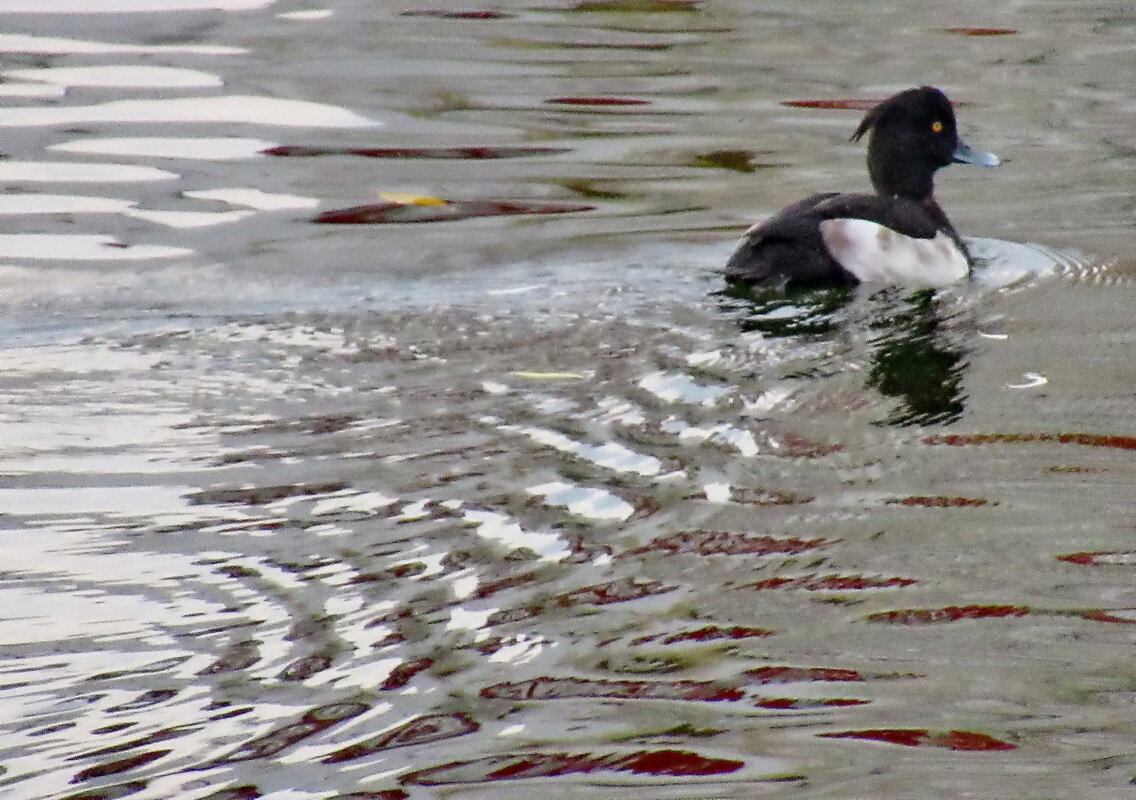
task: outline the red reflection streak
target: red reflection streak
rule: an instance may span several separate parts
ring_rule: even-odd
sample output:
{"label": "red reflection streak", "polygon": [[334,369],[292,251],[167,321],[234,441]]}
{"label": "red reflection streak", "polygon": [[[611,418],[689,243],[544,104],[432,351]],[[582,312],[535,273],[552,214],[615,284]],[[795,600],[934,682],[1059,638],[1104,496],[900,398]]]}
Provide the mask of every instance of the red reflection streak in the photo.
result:
{"label": "red reflection streak", "polygon": [[792,578],[782,577],[769,578],[740,587],[755,590],[782,589],[800,589],[810,591],[851,591],[878,588],[904,587],[917,583],[918,580],[898,577],[884,578],[869,578],[857,575],[847,576],[833,575],[819,576],[812,574]]}
{"label": "red reflection streak", "polygon": [[647,581],[639,582],[629,579],[622,579],[609,583],[585,587],[560,595],[554,599],[554,604],[559,607],[568,608],[583,604],[604,605],[632,600],[673,591],[678,587],[665,585],[657,581]]}
{"label": "red reflection streak", "polygon": [[673,591],[678,587],[665,585],[656,581],[648,581],[638,582],[632,579],[621,579],[608,583],[584,587],[553,597],[545,605],[506,609],[496,612],[489,617],[487,625],[496,625],[522,621],[538,615],[551,608],[560,608],[567,609],[582,605],[594,605],[599,606],[634,600]]}
{"label": "red reflection streak", "polygon": [[668,536],[657,538],[638,548],[624,552],[621,556],[639,555],[654,551],[703,555],[756,555],[795,554],[831,545],[836,541],[820,538],[813,539],[783,538],[768,536],[748,536],[744,534],[718,531],[685,531]]}
{"label": "red reflection streak", "polygon": [[501,12],[482,10],[458,11],[450,11],[438,9],[430,9],[426,10],[414,10],[401,12],[401,16],[414,16],[433,17],[451,19],[476,20],[491,20],[512,18],[514,15]]}
{"label": "red reflection streak", "polygon": [[859,699],[845,698],[808,699],[788,698],[767,698],[755,702],[756,707],[771,709],[786,710],[805,709],[825,707],[846,707],[869,704],[871,701]]}
{"label": "red reflection streak", "polygon": [[910,625],[919,625],[966,620],[992,618],[1021,617],[1031,613],[1032,609],[1027,606],[997,605],[970,605],[968,606],[954,606],[936,609],[906,609],[875,613],[867,617],[868,622],[883,622]]}
{"label": "red reflection streak", "polygon": [[1076,612],[1076,615],[1090,621],[1119,624],[1136,624],[1136,617],[1125,617],[1116,615],[1100,609],[1093,609]]}
{"label": "red reflection streak", "polygon": [[545,103],[556,104],[598,106],[632,106],[649,105],[650,101],[639,99],[607,97],[558,97],[546,100]]}
{"label": "red reflection streak", "polygon": [[1016,29],[1000,28],[966,27],[951,27],[943,29],[943,32],[976,37],[989,36],[999,36],[1010,35],[1018,33]]}
{"label": "red reflection streak", "polygon": [[590,680],[586,679],[541,677],[532,680],[520,682],[505,682],[483,688],[480,693],[482,698],[524,701],[557,700],[582,697],[645,700],[679,700],[704,702],[735,701],[744,698],[744,691],[740,688],[709,681],[671,681],[667,682]]}
{"label": "red reflection streak", "polygon": [[587,0],[576,5],[571,10],[581,12],[653,13],[664,12],[693,12],[698,10],[699,0]]}
{"label": "red reflection streak", "polygon": [[586,774],[599,771],[627,772],[665,776],[694,776],[732,773],[744,766],[744,762],[730,759],[708,758],[689,751],[675,750],[638,751],[630,754],[570,754],[562,753],[488,757],[474,760],[453,762],[406,774],[399,781],[405,784],[436,785],[464,782],[483,782],[559,776],[570,774]]}
{"label": "red reflection streak", "polygon": [[111,755],[155,743],[181,737],[201,730],[201,725],[184,725],[186,726],[167,728],[163,729],[134,740],[69,757],[65,760],[72,761]]}
{"label": "red reflection streak", "polygon": [[319,224],[384,224],[393,223],[404,224],[453,221],[478,217],[517,215],[538,215],[572,213],[594,210],[595,206],[579,204],[529,203],[486,200],[470,200],[466,201],[446,201],[437,205],[422,205],[388,202],[327,211],[313,218],[312,222]]}
{"label": "red reflection streak", "polygon": [[429,657],[402,663],[394,668],[379,688],[381,690],[391,690],[401,688],[407,685],[414,676],[434,665],[434,660]]}
{"label": "red reflection streak", "polygon": [[1136,551],[1098,551],[1096,552],[1085,552],[1061,555],[1055,557],[1059,560],[1083,566],[1107,566],[1136,567]]}
{"label": "red reflection streak", "polygon": [[459,737],[479,730],[479,724],[465,714],[457,713],[449,715],[438,714],[419,717],[379,736],[373,737],[341,749],[322,759],[322,763],[336,763],[356,759],[386,750],[404,746],[415,745]]}
{"label": "red reflection streak", "polygon": [[640,645],[661,640],[659,644],[673,644],[690,641],[697,641],[704,642],[724,639],[733,640],[755,637],[761,637],[773,635],[774,631],[762,628],[736,626],[728,628],[721,628],[717,626],[708,626],[695,630],[682,632],[663,637],[663,633],[636,638],[629,643],[633,645]]}
{"label": "red reflection streak", "polygon": [[300,741],[343,721],[359,715],[370,709],[368,704],[356,702],[350,702],[326,705],[314,708],[305,713],[298,721],[273,730],[263,736],[247,741],[232,752],[213,761],[195,768],[207,769],[222,765],[269,757]]}
{"label": "red reflection streak", "polygon": [[480,585],[473,595],[480,600],[486,598],[502,590],[513,588],[533,582],[539,579],[539,575],[534,572],[529,572],[510,576],[496,581]]}
{"label": "red reflection streak", "polygon": [[875,99],[856,99],[809,100],[787,100],[781,101],[781,105],[792,107],[815,109],[840,110],[857,110],[862,111],[871,109],[881,101]]}
{"label": "red reflection streak", "polygon": [[502,146],[457,147],[443,148],[408,147],[388,148],[351,148],[317,147],[298,145],[280,145],[260,151],[263,155],[298,158],[348,155],[367,158],[416,159],[492,160],[532,156],[538,156],[571,152],[566,148]]}
{"label": "red reflection streak", "polygon": [[856,670],[835,668],[813,667],[771,666],[745,671],[743,675],[754,682],[762,684],[804,681],[818,681],[857,682],[865,680],[864,676]]}
{"label": "red reflection streak", "polygon": [[945,732],[932,732],[926,729],[873,729],[820,734],[818,736],[826,738],[845,738],[884,742],[891,744],[913,747],[918,746],[929,746],[940,747],[958,751],[1002,751],[1016,749],[1016,745],[980,733],[954,730]]}
{"label": "red reflection streak", "polygon": [[993,444],[1013,444],[1043,442],[1056,442],[1062,444],[1074,444],[1093,447],[1105,447],[1128,450],[1136,450],[1136,437],[1082,433],[1051,434],[1047,433],[1012,433],[1010,434],[957,434],[932,436],[924,439],[924,443],[928,445],[971,446]]}
{"label": "red reflection streak", "polygon": [[978,507],[998,504],[982,498],[976,498],[941,496],[909,496],[903,498],[891,499],[885,502],[892,505],[901,505],[913,507],[939,508],[958,507]]}
{"label": "red reflection streak", "polygon": [[93,766],[80,771],[71,779],[70,783],[77,783],[97,778],[121,773],[144,765],[161,758],[168,754],[171,750],[165,749],[136,754],[130,757]]}

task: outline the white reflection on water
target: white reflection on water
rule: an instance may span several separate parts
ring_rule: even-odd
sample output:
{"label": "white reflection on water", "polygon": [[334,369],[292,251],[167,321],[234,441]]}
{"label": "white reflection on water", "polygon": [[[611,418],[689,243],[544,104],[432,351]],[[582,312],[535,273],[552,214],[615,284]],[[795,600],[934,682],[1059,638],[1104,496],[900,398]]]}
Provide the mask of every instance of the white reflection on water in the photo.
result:
{"label": "white reflection on water", "polygon": [[90,164],[61,162],[0,161],[0,180],[10,182],[50,182],[83,183],[106,182],[137,182],[173,179],[179,177],[176,173],[150,167],[113,164]]}
{"label": "white reflection on water", "polygon": [[560,535],[534,532],[524,530],[521,525],[503,513],[482,509],[462,509],[462,518],[475,525],[478,536],[515,548],[528,548],[543,558],[551,560],[561,560],[570,554],[569,545]]}
{"label": "white reflection on water", "polygon": [[32,107],[8,109],[0,120],[0,125],[7,127],[21,127],[86,124],[100,122],[190,123],[213,122],[288,126],[305,128],[326,127],[349,128],[378,126],[382,123],[334,106],[312,102],[265,97],[232,95],[223,97],[203,98],[194,97],[145,100],[117,100],[95,105],[67,107]]}
{"label": "white reflection on water", "polygon": [[43,82],[60,86],[158,88],[202,88],[223,86],[223,81],[220,77],[204,71],[171,67],[128,65],[110,65],[86,67],[53,67],[34,69],[8,70],[0,74],[7,78]]}
{"label": "white reflection on water", "polygon": [[662,371],[645,375],[637,384],[664,401],[706,405],[713,405],[715,401],[729,391],[729,387],[719,386],[710,386],[699,383],[686,374],[669,374]]}
{"label": "white reflection on water", "polygon": [[540,636],[519,635],[514,642],[506,645],[488,657],[489,663],[510,663],[514,665],[520,665],[531,661],[540,655],[551,644],[548,640]]}
{"label": "white reflection on water", "polygon": [[202,212],[176,211],[142,210],[138,209],[125,212],[127,216],[177,229],[197,228],[229,223],[238,221],[254,215],[254,211]]}
{"label": "white reflection on water", "polygon": [[52,0],[48,3],[31,0],[0,0],[0,13],[22,13],[29,14],[52,13],[88,13],[95,14],[110,13],[165,12],[202,10],[245,11],[259,9],[273,4],[277,0]]}
{"label": "white reflection on water", "polygon": [[29,194],[8,194],[0,195],[0,215],[95,213],[119,213],[127,211],[137,205],[136,201],[122,200],[113,198],[70,195]]}
{"label": "white reflection on water", "polygon": [[474,611],[459,606],[451,609],[451,615],[447,626],[447,630],[476,630],[486,625],[489,619],[497,610],[496,608]]}
{"label": "white reflection on water", "polygon": [[248,52],[243,48],[215,45],[147,45],[78,40],[70,38],[38,36],[22,34],[0,34],[0,52],[11,53],[44,54],[154,54],[175,53],[205,55],[238,55]]}
{"label": "white reflection on water", "polygon": [[276,146],[273,142],[252,138],[222,137],[118,137],[80,140],[52,145],[47,149],[68,152],[89,154],[217,161],[243,160],[258,157],[263,150]]}
{"label": "white reflection on water", "polygon": [[96,487],[49,487],[0,489],[0,506],[7,515],[37,515],[50,518],[87,518],[91,515],[109,515],[125,518],[148,516],[152,519],[184,516],[196,519],[197,515],[189,512],[183,497],[191,488],[186,486],[100,486]]}
{"label": "white reflection on water", "polygon": [[743,455],[749,457],[756,456],[761,450],[752,432],[724,423],[710,427],[693,426],[681,419],[671,417],[662,422],[661,429],[667,432],[677,434],[680,440],[689,443],[698,443],[706,441],[728,444],[735,448]]}
{"label": "white reflection on water", "polygon": [[189,198],[218,201],[259,210],[279,210],[313,208],[321,204],[319,199],[300,196],[265,192],[259,189],[245,188],[220,188],[207,190],[184,191],[184,196]]}
{"label": "white reflection on water", "polygon": [[583,487],[558,481],[528,487],[526,491],[532,495],[542,497],[549,505],[566,507],[570,513],[597,520],[625,520],[634,513],[634,507],[615,495],[602,489]]}
{"label": "white reflection on water", "polygon": [[285,19],[295,21],[312,21],[326,19],[332,16],[334,12],[330,9],[315,9],[310,10],[278,13],[276,16],[281,19]]}
{"label": "white reflection on water", "polygon": [[38,83],[1,83],[0,88],[0,97],[27,98],[45,99],[62,97],[65,93],[64,87],[47,85]]}
{"label": "white reflection on water", "polygon": [[657,475],[662,469],[661,463],[657,458],[636,452],[616,442],[607,442],[601,445],[585,444],[574,440],[558,432],[547,429],[528,426],[499,425],[502,431],[525,434],[534,441],[563,452],[571,454],[617,472],[627,472],[647,476]]}

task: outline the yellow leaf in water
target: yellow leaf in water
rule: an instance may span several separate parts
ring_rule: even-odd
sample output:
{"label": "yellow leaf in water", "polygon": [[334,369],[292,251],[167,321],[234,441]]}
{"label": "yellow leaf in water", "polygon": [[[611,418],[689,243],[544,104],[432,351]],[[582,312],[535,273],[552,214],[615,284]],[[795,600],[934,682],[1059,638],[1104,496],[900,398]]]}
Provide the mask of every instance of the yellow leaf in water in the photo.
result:
{"label": "yellow leaf in water", "polygon": [[524,371],[516,371],[509,373],[516,377],[534,380],[580,380],[585,379],[585,375],[579,373],[565,372],[546,372]]}
{"label": "yellow leaf in water", "polygon": [[384,200],[402,205],[433,206],[441,206],[448,205],[450,202],[444,199],[435,197],[398,192],[380,192],[379,195]]}

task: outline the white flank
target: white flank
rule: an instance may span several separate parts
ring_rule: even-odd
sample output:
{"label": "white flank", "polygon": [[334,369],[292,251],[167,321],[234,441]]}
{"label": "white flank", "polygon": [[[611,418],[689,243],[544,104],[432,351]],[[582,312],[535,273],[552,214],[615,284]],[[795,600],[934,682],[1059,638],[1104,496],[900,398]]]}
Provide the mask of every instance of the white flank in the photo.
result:
{"label": "white flank", "polygon": [[861,219],[833,219],[820,222],[822,238],[829,253],[840,265],[864,283],[889,284],[930,287],[946,286],[967,276],[969,269],[967,259],[948,235],[941,231],[932,239],[908,237],[876,223]]}

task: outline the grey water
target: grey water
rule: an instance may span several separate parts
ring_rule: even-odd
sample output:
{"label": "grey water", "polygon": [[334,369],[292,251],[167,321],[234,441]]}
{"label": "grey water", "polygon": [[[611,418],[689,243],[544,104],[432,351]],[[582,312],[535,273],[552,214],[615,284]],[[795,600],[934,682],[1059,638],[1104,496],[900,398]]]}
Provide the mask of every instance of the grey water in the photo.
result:
{"label": "grey water", "polygon": [[[1129,3],[747,3],[734,0],[502,0],[492,3],[228,0],[0,0],[0,791],[11,798],[850,798],[1118,798],[1136,792],[1136,423],[1136,100],[1136,13]],[[973,281],[935,293],[890,290],[761,297],[726,290],[716,272],[747,225],[814,191],[867,189],[862,147],[847,141],[867,103],[919,83],[950,93],[967,140],[1004,158],[997,171],[953,166],[939,174],[939,200],[980,257]]]}

